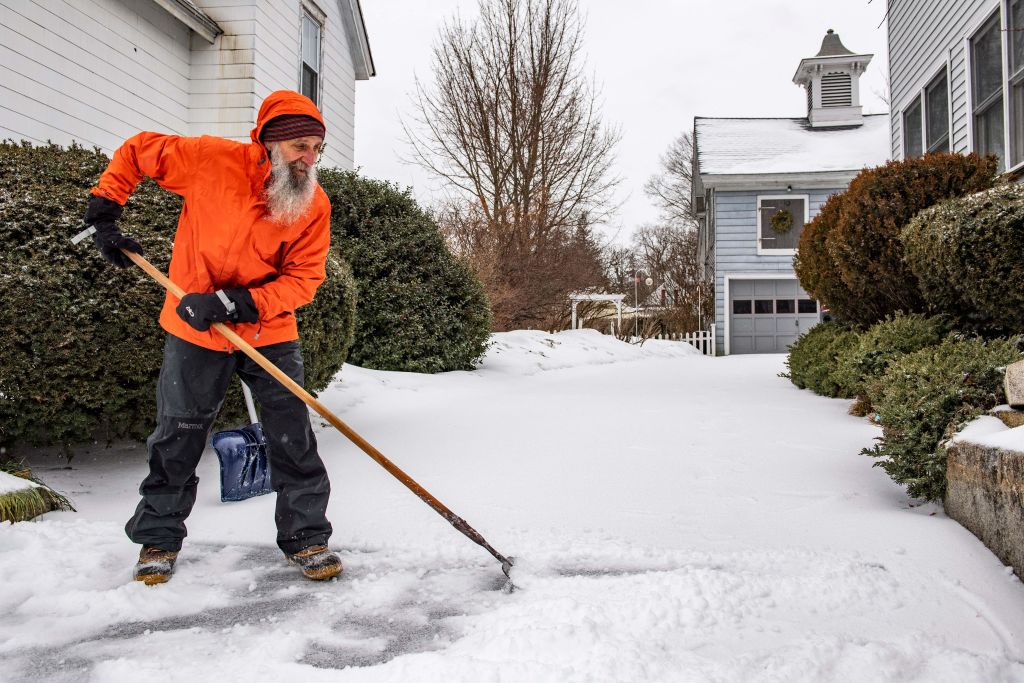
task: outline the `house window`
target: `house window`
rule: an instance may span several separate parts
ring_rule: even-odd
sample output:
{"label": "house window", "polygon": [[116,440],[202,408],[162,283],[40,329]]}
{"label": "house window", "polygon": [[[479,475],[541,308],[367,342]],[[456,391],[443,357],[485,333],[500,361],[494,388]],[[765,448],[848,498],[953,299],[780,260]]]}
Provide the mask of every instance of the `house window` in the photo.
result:
{"label": "house window", "polygon": [[807,221],[808,195],[782,195],[780,196],[759,196],[757,202],[758,242],[758,254],[795,254],[802,230]]}
{"label": "house window", "polygon": [[914,102],[905,110],[903,118],[904,148],[904,158],[920,157],[922,154],[922,127],[921,106],[919,98],[915,98]]}
{"label": "house window", "polygon": [[999,172],[1004,170],[1003,70],[1002,65],[1002,47],[999,15],[995,14],[971,40],[971,63],[974,140],[975,151],[983,155],[995,154],[999,157]]}
{"label": "house window", "polygon": [[925,89],[926,139],[928,153],[937,152],[946,152],[950,151],[949,140],[949,108],[948,83],[946,71],[944,68],[941,73],[932,80]]}
{"label": "house window", "polygon": [[1012,123],[1011,134],[1011,165],[1016,166],[1024,161],[1024,0],[1010,0],[1008,5],[1010,77],[1009,81],[1010,113]]}
{"label": "house window", "polygon": [[308,97],[319,106],[319,100],[321,64],[321,38],[322,26],[305,8],[302,15],[300,92]]}

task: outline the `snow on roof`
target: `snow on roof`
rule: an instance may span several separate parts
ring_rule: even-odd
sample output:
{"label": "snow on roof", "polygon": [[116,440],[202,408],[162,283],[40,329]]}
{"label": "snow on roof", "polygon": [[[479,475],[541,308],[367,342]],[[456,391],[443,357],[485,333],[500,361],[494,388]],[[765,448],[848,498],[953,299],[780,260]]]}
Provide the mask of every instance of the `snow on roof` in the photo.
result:
{"label": "snow on roof", "polygon": [[698,171],[701,175],[768,174],[840,171],[858,171],[862,168],[881,165],[888,161],[890,147],[889,114],[865,115],[862,126],[827,129],[812,129],[806,118],[695,118],[695,147],[698,163]]}

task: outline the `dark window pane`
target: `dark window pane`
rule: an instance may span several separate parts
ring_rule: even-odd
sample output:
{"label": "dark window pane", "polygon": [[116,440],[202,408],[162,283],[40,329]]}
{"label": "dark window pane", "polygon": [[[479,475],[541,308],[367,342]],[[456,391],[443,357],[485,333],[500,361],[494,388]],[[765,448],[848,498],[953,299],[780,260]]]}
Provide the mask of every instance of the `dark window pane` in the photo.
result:
{"label": "dark window pane", "polygon": [[947,78],[945,70],[926,88],[927,140],[927,148],[928,152],[943,151],[948,151],[949,116]]}
{"label": "dark window pane", "polygon": [[755,314],[771,314],[774,312],[773,307],[773,300],[769,299],[765,300],[754,300],[754,306]]}
{"label": "dark window pane", "polygon": [[1011,45],[1010,55],[1011,63],[1011,72],[1015,73],[1024,68],[1024,0],[1011,0],[1009,7],[1009,14],[1010,30],[1009,34]]}
{"label": "dark window pane", "polygon": [[908,107],[904,114],[903,120],[904,154],[905,158],[918,157],[922,156],[922,131],[921,108],[919,99],[915,99],[914,103]]}
{"label": "dark window pane", "polygon": [[795,301],[788,299],[777,299],[775,302],[776,313],[781,314],[791,314],[795,312]]}
{"label": "dark window pane", "polygon": [[1011,132],[1011,145],[1012,151],[1011,162],[1014,166],[1024,161],[1024,78],[1011,87],[1011,118],[1013,125]]}
{"label": "dark window pane", "polygon": [[746,315],[751,314],[752,310],[752,302],[749,300],[735,300],[733,303],[733,314]]}
{"label": "dark window pane", "polygon": [[1003,151],[1004,135],[1002,97],[994,101],[983,111],[975,116],[975,139],[976,151],[982,155],[994,154],[999,157],[998,171],[1002,172],[1005,168],[1003,161]]}
{"label": "dark window pane", "polygon": [[302,71],[302,86],[301,93],[311,99],[314,104],[318,104],[317,95],[317,74],[304,64]]}
{"label": "dark window pane", "polygon": [[1001,39],[998,13],[972,40],[972,79],[974,87],[974,101],[976,106],[1000,91],[1002,87],[1002,66]]}
{"label": "dark window pane", "polygon": [[811,313],[817,313],[817,303],[815,300],[805,299],[800,299],[798,302],[798,312],[802,314]]}

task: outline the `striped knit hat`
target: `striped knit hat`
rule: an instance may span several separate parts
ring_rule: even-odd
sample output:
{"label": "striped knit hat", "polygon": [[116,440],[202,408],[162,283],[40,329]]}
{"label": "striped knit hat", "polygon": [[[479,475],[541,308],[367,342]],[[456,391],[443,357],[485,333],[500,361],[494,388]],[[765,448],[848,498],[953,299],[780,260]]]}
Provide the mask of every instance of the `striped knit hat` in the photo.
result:
{"label": "striped knit hat", "polygon": [[288,140],[308,136],[325,137],[325,127],[318,121],[311,116],[299,114],[287,114],[275,117],[265,124],[260,135],[260,140],[264,143],[268,142]]}

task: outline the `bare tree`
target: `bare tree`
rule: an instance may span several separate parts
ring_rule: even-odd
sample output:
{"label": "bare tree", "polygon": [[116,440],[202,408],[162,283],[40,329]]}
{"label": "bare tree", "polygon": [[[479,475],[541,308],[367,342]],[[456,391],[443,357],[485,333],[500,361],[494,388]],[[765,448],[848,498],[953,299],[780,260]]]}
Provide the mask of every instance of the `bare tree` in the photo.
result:
{"label": "bare tree", "polygon": [[545,316],[560,306],[568,291],[594,283],[575,280],[578,269],[566,260],[586,258],[591,249],[582,247],[580,225],[585,233],[610,210],[611,191],[618,180],[611,175],[614,148],[620,136],[603,125],[597,109],[594,88],[583,76],[581,64],[582,28],[575,0],[480,0],[479,17],[470,23],[457,18],[445,24],[433,51],[433,83],[416,82],[417,125],[404,126],[414,161],[444,179],[455,194],[442,213],[444,227],[455,244],[480,273],[491,299],[496,329],[543,325]]}
{"label": "bare tree", "polygon": [[695,220],[691,204],[691,193],[693,166],[693,144],[691,132],[684,132],[671,143],[668,149],[659,159],[660,171],[649,178],[644,187],[644,191],[655,203],[662,212],[663,220],[682,226],[695,226]]}
{"label": "bare tree", "polygon": [[667,308],[677,309],[665,317],[665,326],[673,328],[660,331],[667,332],[687,332],[704,328],[712,311],[713,301],[713,283],[706,278],[704,269],[698,257],[697,234],[692,227],[676,224],[647,225],[638,229],[633,238],[634,249],[639,260],[655,281],[655,286],[666,283],[679,292],[668,291],[666,297]]}

